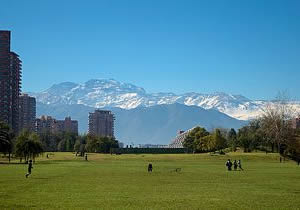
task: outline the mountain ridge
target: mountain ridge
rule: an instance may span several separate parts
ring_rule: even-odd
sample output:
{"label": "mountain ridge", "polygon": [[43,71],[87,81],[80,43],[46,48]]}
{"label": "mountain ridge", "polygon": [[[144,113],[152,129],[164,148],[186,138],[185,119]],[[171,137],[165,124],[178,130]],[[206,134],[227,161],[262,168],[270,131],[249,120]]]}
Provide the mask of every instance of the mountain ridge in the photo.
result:
{"label": "mountain ridge", "polygon": [[[240,94],[229,94],[222,92],[216,92],[209,94],[205,94],[194,92],[180,94],[176,94],[171,92],[166,93],[162,92],[154,93],[147,93],[144,88],[128,83],[120,82],[113,79],[92,79],[81,84],[70,82],[65,82],[53,85],[48,89],[38,93],[28,93],[36,98],[38,102],[49,105],[80,104],[87,106],[96,108],[113,107],[118,107],[124,109],[133,109],[139,107],[149,107],[162,104],[172,104],[177,103],[192,106],[194,105],[206,109],[215,109],[230,116],[240,120],[247,120],[252,119],[258,116],[262,108],[269,102],[262,100],[252,100]],[[300,106],[297,106],[300,111]]]}

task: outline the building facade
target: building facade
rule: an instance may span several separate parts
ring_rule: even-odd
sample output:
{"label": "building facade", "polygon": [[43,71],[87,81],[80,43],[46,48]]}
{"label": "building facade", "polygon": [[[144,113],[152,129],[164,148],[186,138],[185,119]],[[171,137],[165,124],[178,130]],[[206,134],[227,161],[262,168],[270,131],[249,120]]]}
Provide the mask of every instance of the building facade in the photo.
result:
{"label": "building facade", "polygon": [[41,117],[36,119],[36,131],[38,134],[47,133],[53,133],[55,129],[55,119],[50,116],[41,116]]}
{"label": "building facade", "polygon": [[0,34],[0,120],[5,122],[12,128],[15,133],[17,133],[19,129],[19,100],[21,85],[21,77],[22,63],[19,57],[16,53],[10,51],[10,41],[11,35],[10,31],[2,31],[1,29]]}
{"label": "building facade", "polygon": [[114,137],[114,120],[115,120],[114,116],[111,111],[103,110],[95,110],[95,112],[93,113],[89,113],[89,134],[92,135],[97,136]]}
{"label": "building facade", "polygon": [[55,128],[54,132],[59,133],[65,132],[69,133],[73,133],[78,134],[78,121],[76,120],[72,120],[71,117],[66,117],[65,120],[56,120],[55,123],[54,128]]}
{"label": "building facade", "polygon": [[76,120],[72,120],[71,117],[66,117],[65,120],[57,120],[54,118],[50,116],[41,116],[41,118],[36,119],[36,131],[38,134],[47,133],[51,133],[55,134],[59,133],[63,133],[65,132],[78,134],[78,121]]}
{"label": "building facade", "polygon": [[19,130],[27,129],[31,131],[35,131],[36,109],[36,100],[34,97],[30,97],[30,96],[26,94],[22,94],[19,99]]}

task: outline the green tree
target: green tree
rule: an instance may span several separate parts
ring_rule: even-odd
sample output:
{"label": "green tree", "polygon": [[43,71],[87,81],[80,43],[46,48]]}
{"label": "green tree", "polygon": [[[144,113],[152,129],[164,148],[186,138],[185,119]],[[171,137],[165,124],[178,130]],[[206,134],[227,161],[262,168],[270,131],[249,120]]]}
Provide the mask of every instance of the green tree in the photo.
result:
{"label": "green tree", "polygon": [[115,138],[111,137],[100,137],[100,143],[99,141],[100,150],[98,151],[105,153],[110,153],[111,149],[114,148],[118,148],[119,146],[118,142]]}
{"label": "green tree", "polygon": [[2,149],[2,145],[3,146],[9,143],[8,139],[7,138],[9,130],[9,126],[6,124],[0,121],[0,149]]}
{"label": "green tree", "polygon": [[231,128],[227,135],[228,146],[232,149],[230,150],[235,152],[238,145],[237,138],[237,134],[235,130],[236,129]]}
{"label": "green tree", "polygon": [[192,129],[185,138],[183,142],[183,146],[195,152],[196,151],[204,151],[202,150],[205,146],[203,145],[203,141],[200,139],[202,138],[209,135],[209,133],[205,128],[199,127],[195,127],[197,128]]}
{"label": "green tree", "polygon": [[66,150],[66,142],[67,144],[66,139],[62,139],[58,144],[57,146],[57,150],[61,152],[67,151]]}
{"label": "green tree", "polygon": [[94,136],[90,135],[88,135],[87,138],[86,151],[89,152],[99,152],[100,144],[100,142],[99,137]]}
{"label": "green tree", "polygon": [[203,137],[202,137],[198,139],[195,141],[196,149],[197,152],[207,152],[214,151],[215,149],[215,143],[213,135],[208,135]]}
{"label": "green tree", "polygon": [[102,137],[90,136],[90,134],[87,138],[86,150],[89,152],[93,152],[108,153],[111,151],[111,148],[118,148],[118,142],[115,138],[109,137]]}
{"label": "green tree", "polygon": [[192,151],[195,151],[195,145],[194,140],[195,142],[195,137],[191,135],[188,135],[184,138],[183,145],[186,149],[187,148]]}
{"label": "green tree", "polygon": [[79,153],[80,151],[80,147],[81,143],[79,138],[78,138],[75,143],[74,146],[74,152]]}
{"label": "green tree", "polygon": [[51,133],[47,131],[46,131],[39,134],[40,138],[40,140],[42,143],[43,147],[45,150],[46,151],[57,151],[57,148],[59,143],[62,139],[62,136],[58,134]]}
{"label": "green tree", "polygon": [[11,159],[11,155],[13,151],[13,145],[14,135],[12,131],[11,130],[8,125],[2,122],[0,122],[0,153],[1,151],[4,155],[8,154],[8,157],[9,163]]}
{"label": "green tree", "polygon": [[214,133],[213,134],[214,139],[215,143],[215,149],[221,151],[226,148],[227,144],[226,143],[226,137],[225,139],[221,133],[221,130],[219,129],[215,129]]}
{"label": "green tree", "polygon": [[36,160],[35,159],[36,157],[43,153],[43,148],[38,135],[27,130],[25,131],[24,131],[17,137],[16,148],[16,156],[20,157],[22,161],[22,158],[24,158],[26,162],[27,161],[30,159]]}
{"label": "green tree", "polygon": [[243,147],[245,153],[246,152],[251,152],[251,140],[249,128],[248,126],[245,126],[241,128],[238,131],[238,141],[240,146]]}

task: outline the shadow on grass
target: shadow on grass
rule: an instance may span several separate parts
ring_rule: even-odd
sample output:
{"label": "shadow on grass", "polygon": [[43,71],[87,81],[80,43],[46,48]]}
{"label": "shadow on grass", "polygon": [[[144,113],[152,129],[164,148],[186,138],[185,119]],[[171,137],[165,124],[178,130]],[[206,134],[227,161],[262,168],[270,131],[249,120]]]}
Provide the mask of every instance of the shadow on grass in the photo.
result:
{"label": "shadow on grass", "polygon": [[4,162],[0,161],[0,164],[11,165],[22,164],[26,164],[28,163],[22,162]]}
{"label": "shadow on grass", "polygon": [[[36,164],[42,165],[40,164],[58,164],[68,162],[68,163],[75,162],[81,162],[77,160],[48,160],[46,161],[39,161],[33,162],[34,166]],[[18,164],[24,165],[25,163],[25,165],[29,163],[23,162],[18,162],[14,161],[10,162],[6,161],[0,161],[0,165],[20,165]]]}
{"label": "shadow on grass", "polygon": [[74,160],[48,160],[46,161],[38,161],[34,164],[40,164],[38,165],[46,164],[44,165],[51,164],[55,164],[70,163],[78,163],[82,161]]}

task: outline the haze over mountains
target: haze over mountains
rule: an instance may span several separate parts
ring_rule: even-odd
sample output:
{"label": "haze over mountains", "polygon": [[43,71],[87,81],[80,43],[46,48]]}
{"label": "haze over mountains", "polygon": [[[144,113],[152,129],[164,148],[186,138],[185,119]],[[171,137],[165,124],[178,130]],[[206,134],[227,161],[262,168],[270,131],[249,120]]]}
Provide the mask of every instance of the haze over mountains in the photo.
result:
{"label": "haze over mountains", "polygon": [[241,95],[233,95],[220,92],[211,94],[191,93],[180,94],[168,93],[148,93],[142,88],[128,83],[124,83],[111,79],[94,79],[81,84],[66,82],[54,85],[48,89],[39,93],[28,93],[37,98],[37,116],[44,114],[50,115],[60,119],[66,116],[72,116],[72,118],[79,120],[79,127],[81,132],[87,132],[88,113],[97,108],[111,109],[116,116],[116,137],[125,142],[144,143],[168,143],[176,134],[179,129],[187,129],[196,125],[200,125],[210,129],[217,127],[232,128],[238,128],[244,124],[243,120],[248,120],[258,115],[262,107],[266,105],[267,101],[253,101]]}

